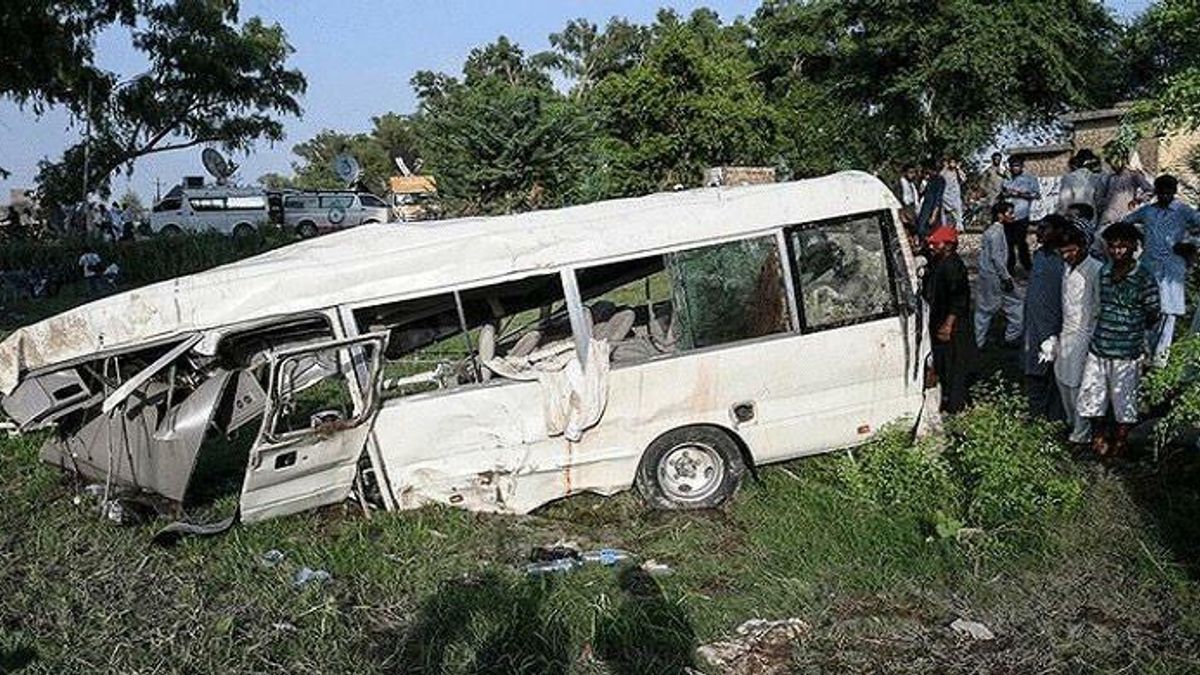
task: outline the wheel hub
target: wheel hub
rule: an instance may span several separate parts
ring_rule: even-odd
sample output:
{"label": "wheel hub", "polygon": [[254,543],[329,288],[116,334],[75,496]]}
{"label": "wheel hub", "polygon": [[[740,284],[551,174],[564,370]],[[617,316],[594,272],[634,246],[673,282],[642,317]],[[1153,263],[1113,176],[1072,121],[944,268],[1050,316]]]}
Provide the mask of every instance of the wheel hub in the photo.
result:
{"label": "wheel hub", "polygon": [[693,442],[676,446],[665,454],[658,468],[658,482],[663,491],[673,500],[689,502],[700,501],[712,495],[719,487],[724,477],[725,468],[720,456],[716,450],[706,444]]}

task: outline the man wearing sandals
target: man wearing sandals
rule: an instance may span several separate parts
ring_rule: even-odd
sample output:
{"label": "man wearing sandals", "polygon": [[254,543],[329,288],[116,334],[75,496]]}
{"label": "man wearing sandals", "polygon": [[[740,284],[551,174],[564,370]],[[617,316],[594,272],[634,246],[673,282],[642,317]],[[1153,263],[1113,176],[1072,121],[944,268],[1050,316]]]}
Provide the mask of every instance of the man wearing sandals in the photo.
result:
{"label": "man wearing sandals", "polygon": [[[1147,334],[1158,322],[1160,309],[1158,288],[1153,274],[1133,257],[1143,236],[1135,226],[1126,222],[1117,222],[1103,232],[1109,256],[1099,275],[1100,298],[1098,314],[1080,385],[1077,404],[1079,416],[1092,419],[1092,449],[1101,457],[1118,456],[1125,453],[1129,431],[1137,421],[1137,408],[1142,359],[1145,352]],[[1111,403],[1115,425],[1110,430],[1104,421]]]}

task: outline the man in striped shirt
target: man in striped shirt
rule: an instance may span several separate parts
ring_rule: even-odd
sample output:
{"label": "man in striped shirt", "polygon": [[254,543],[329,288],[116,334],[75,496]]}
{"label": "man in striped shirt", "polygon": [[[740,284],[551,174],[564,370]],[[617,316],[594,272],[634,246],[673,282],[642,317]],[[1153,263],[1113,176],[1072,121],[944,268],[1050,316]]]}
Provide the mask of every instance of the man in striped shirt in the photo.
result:
{"label": "man in striped shirt", "polygon": [[[1083,373],[1077,403],[1079,416],[1092,418],[1092,448],[1100,457],[1117,456],[1125,452],[1129,431],[1136,422],[1141,363],[1145,350],[1147,333],[1159,320],[1159,297],[1157,283],[1152,273],[1133,257],[1143,236],[1133,224],[1118,221],[1103,232],[1110,260],[1099,273],[1100,301],[1098,315]],[[1110,431],[1103,422],[1111,404],[1116,425]]]}

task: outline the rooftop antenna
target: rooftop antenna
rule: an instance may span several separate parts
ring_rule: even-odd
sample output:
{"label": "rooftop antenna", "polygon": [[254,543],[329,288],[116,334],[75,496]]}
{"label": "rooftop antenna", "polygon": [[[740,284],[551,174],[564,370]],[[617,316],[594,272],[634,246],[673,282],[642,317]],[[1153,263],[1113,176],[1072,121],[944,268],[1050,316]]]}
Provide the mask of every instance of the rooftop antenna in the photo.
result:
{"label": "rooftop antenna", "polygon": [[208,173],[214,177],[218,185],[225,185],[232,174],[237,170],[238,166],[230,162],[216,150],[212,148],[205,148],[202,152],[202,162]]}
{"label": "rooftop antenna", "polygon": [[353,187],[361,175],[362,171],[359,162],[352,156],[346,153],[343,153],[336,156],[333,161],[333,168],[336,175],[349,187]]}

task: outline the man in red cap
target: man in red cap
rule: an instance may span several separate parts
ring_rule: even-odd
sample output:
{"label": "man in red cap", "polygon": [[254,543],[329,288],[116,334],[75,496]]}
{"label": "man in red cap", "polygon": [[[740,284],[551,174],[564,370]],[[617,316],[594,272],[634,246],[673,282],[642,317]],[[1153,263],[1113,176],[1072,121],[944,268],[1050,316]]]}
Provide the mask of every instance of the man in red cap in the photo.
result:
{"label": "man in red cap", "polygon": [[933,229],[927,239],[930,263],[923,280],[922,293],[929,306],[929,331],[931,336],[934,366],[941,388],[941,410],[947,413],[957,413],[965,407],[967,396],[967,382],[976,354],[976,348],[972,320],[969,279],[966,267],[957,253],[958,236],[953,226]]}

